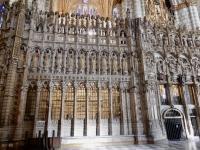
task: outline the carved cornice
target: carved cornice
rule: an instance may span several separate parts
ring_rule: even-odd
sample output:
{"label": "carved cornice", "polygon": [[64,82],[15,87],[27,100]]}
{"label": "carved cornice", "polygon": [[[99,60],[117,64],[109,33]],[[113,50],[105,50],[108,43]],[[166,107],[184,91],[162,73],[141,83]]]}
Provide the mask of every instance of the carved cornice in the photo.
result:
{"label": "carved cornice", "polygon": [[171,8],[174,10],[180,10],[186,8],[190,6],[197,6],[197,1],[195,0],[188,0],[184,3],[178,4],[179,5],[175,5]]}

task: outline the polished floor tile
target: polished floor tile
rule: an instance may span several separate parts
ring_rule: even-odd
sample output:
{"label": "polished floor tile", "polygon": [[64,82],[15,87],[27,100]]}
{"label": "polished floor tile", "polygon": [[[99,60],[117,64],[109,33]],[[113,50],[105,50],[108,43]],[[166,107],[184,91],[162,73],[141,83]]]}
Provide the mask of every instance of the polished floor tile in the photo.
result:
{"label": "polished floor tile", "polygon": [[139,145],[135,145],[119,146],[114,146],[98,147],[94,147],[96,146],[91,147],[88,145],[82,148],[66,148],[56,149],[59,150],[200,150],[200,141],[198,140],[189,140],[187,141],[171,141],[167,142],[165,141],[154,144]]}

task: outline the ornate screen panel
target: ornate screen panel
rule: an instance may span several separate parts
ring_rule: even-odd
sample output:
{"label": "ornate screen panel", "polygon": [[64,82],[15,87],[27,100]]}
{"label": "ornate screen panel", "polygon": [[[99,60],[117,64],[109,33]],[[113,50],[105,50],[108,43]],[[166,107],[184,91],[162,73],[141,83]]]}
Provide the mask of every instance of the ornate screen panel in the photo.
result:
{"label": "ornate screen panel", "polygon": [[101,92],[101,119],[109,119],[109,115],[110,111],[109,106],[109,93],[108,88],[104,88],[106,89],[102,89]]}
{"label": "ornate screen panel", "polygon": [[49,98],[49,93],[48,89],[43,87],[41,90],[40,97],[39,109],[38,114],[38,120],[42,121],[46,121],[48,117],[48,112]]}

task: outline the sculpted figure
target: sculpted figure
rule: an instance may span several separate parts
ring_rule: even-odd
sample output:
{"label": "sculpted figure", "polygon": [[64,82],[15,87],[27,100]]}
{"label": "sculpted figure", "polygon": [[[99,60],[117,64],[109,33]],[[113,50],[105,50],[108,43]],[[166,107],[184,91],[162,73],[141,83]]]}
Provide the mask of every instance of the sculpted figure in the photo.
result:
{"label": "sculpted figure", "polygon": [[200,47],[200,39],[199,41],[198,37],[195,38],[195,43],[196,47]]}
{"label": "sculpted figure", "polygon": [[196,67],[197,71],[197,76],[200,76],[200,67],[199,63]]}
{"label": "sculpted figure", "polygon": [[180,40],[178,36],[175,36],[175,45],[179,47],[180,47],[181,43],[180,45]]}
{"label": "sculpted figure", "polygon": [[134,66],[136,71],[138,71],[138,58],[136,56],[134,60],[135,64]]}
{"label": "sculpted figure", "polygon": [[73,55],[68,55],[68,67],[69,69],[73,69]]}
{"label": "sculpted figure", "polygon": [[33,62],[32,66],[33,68],[37,68],[38,66],[39,58],[39,54],[36,52],[33,56]]}
{"label": "sculpted figure", "polygon": [[18,67],[21,68],[24,66],[24,53],[25,52],[21,51],[18,63]]}
{"label": "sculpted figure", "polygon": [[157,64],[157,72],[159,73],[163,73],[163,61],[160,60]]}
{"label": "sculpted figure", "polygon": [[170,36],[170,40],[169,38],[170,44],[171,46],[175,46],[175,43],[174,38],[171,34]]}
{"label": "sculpted figure", "polygon": [[188,37],[187,41],[188,45],[188,47],[193,47],[193,43],[192,38]]}
{"label": "sculpted figure", "polygon": [[187,44],[187,40],[185,36],[183,36],[182,43],[183,41],[183,46],[185,46],[186,48]]}
{"label": "sculpted figure", "polygon": [[56,56],[56,65],[57,69],[61,69],[62,65],[62,54],[60,53],[59,52]]}
{"label": "sculpted figure", "polygon": [[91,65],[91,71],[95,71],[96,69],[96,60],[95,56],[92,56],[91,60],[90,63],[91,61],[90,67]]}
{"label": "sculpted figure", "polygon": [[162,43],[160,35],[158,35],[157,42],[158,45],[161,46],[162,46]]}
{"label": "sculpted figure", "polygon": [[50,55],[47,51],[47,53],[45,53],[44,58],[44,68],[49,68],[50,66]]}
{"label": "sculpted figure", "polygon": [[112,59],[112,65],[113,71],[117,71],[117,57],[115,55],[115,53]]}
{"label": "sculpted figure", "polygon": [[102,59],[102,70],[107,70],[107,63],[106,56],[107,55],[103,54]]}
{"label": "sculpted figure", "polygon": [[165,35],[163,35],[163,45],[166,46],[168,45],[168,37]]}
{"label": "sculpted figure", "polygon": [[125,56],[123,58],[123,64],[122,62],[123,67],[123,71],[128,71],[127,62],[127,60]]}
{"label": "sculpted figure", "polygon": [[84,69],[85,67],[85,63],[83,54],[81,54],[79,60],[79,69]]}

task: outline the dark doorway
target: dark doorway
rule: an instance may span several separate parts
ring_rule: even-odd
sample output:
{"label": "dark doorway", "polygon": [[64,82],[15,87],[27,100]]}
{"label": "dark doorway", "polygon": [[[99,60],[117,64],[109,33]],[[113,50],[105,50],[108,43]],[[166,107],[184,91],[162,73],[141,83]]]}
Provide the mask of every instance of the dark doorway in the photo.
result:
{"label": "dark doorway", "polygon": [[186,134],[183,121],[183,117],[179,111],[175,109],[169,109],[169,110],[165,112],[164,117],[164,122],[167,136],[168,140],[173,141],[187,140],[186,139]]}
{"label": "dark doorway", "polygon": [[187,139],[185,137],[185,133],[183,128],[181,119],[165,119],[165,126],[168,140],[173,141],[178,141]]}

